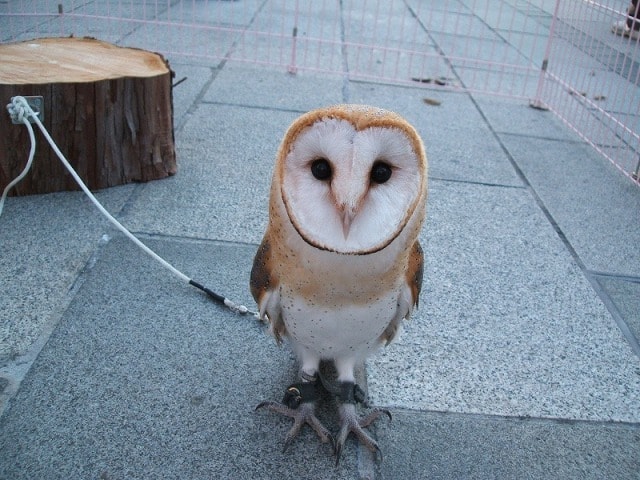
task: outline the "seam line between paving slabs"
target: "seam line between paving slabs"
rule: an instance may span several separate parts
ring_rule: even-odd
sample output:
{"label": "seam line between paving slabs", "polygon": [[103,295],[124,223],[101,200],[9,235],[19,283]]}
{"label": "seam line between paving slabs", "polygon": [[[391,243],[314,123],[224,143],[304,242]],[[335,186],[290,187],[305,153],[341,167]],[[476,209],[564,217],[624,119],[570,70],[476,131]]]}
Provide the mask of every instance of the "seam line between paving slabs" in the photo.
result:
{"label": "seam line between paving slabs", "polygon": [[623,281],[633,283],[640,283],[640,276],[627,275],[623,274],[618,274],[614,273],[589,270],[591,274],[597,277],[605,278]]}
{"label": "seam line between paving slabs", "polygon": [[[585,274],[587,278],[611,315],[622,334],[629,344],[636,356],[640,357],[640,344],[632,330],[626,322],[617,305],[610,296],[600,282],[598,278],[604,278],[606,276],[594,274],[587,270]],[[607,278],[619,279],[614,275],[607,275]],[[637,279],[634,283],[640,283]]]}
{"label": "seam line between paving slabs", "polygon": [[[226,62],[226,58],[215,66],[209,67],[211,72],[210,76],[198,93],[193,101],[182,116],[174,122],[174,136],[183,130],[189,119],[197,109],[200,104],[203,103],[202,100],[220,72]],[[172,97],[174,97],[173,92],[172,93]]]}
{"label": "seam line between paving slabs", "polygon": [[[542,140],[552,142],[569,144],[573,144],[577,146],[582,145],[587,145],[586,142],[578,138],[574,139],[568,138],[564,138],[552,137],[544,135],[539,135],[524,133],[501,131],[496,131],[495,133],[500,136],[504,136],[520,138],[524,138],[536,140]],[[533,108],[528,106],[527,106],[527,108]]]}
{"label": "seam line between paving slabs", "polygon": [[450,183],[465,184],[470,185],[491,187],[500,188],[522,190],[526,190],[526,185],[514,185],[499,183],[485,182],[469,180],[441,177],[433,176],[429,176],[429,182],[436,181]]}
{"label": "seam line between paving slabs", "polygon": [[[173,241],[198,244],[206,244],[230,246],[234,246],[255,247],[256,251],[258,250],[259,244],[252,242],[246,242],[235,240],[214,239],[205,237],[189,236],[185,236],[161,233],[153,233],[137,231],[131,231],[131,233],[140,239]],[[247,276],[247,287],[249,284],[249,280]]]}
{"label": "seam line between paving slabs", "polygon": [[608,294],[602,287],[595,276],[591,274],[559,224],[555,219],[517,162],[492,125],[473,95],[469,95],[472,102],[492,134],[509,160],[516,173],[532,196],[535,202],[556,233],[590,285],[613,319],[621,334],[636,356],[640,358],[640,344],[623,318],[615,304]]}
{"label": "seam line between paving slabs", "polygon": [[394,412],[413,415],[416,414],[427,414],[445,418],[472,418],[478,420],[501,422],[505,421],[514,423],[525,422],[528,424],[546,424],[551,423],[559,425],[580,425],[603,426],[611,426],[636,430],[640,430],[640,422],[608,420],[577,419],[571,418],[521,415],[507,415],[480,413],[470,413],[455,411],[446,411],[422,409],[416,409],[390,406]]}
{"label": "seam line between paving slabs", "polygon": [[238,103],[217,101],[215,100],[204,100],[199,103],[206,105],[212,105],[229,107],[240,108],[244,108],[257,110],[270,111],[289,113],[303,114],[307,112],[308,110],[286,108],[274,106],[262,105],[255,105]]}
{"label": "seam line between paving slabs", "polygon": [[0,368],[0,378],[4,378],[9,382],[0,394],[0,417],[2,417],[11,402],[20,389],[21,384],[44,348],[82,286],[85,282],[88,274],[93,268],[101,256],[110,239],[105,232],[100,238],[84,264],[78,271],[74,279],[64,294],[60,296],[60,302],[50,313],[43,325],[37,337],[23,354],[7,360]]}

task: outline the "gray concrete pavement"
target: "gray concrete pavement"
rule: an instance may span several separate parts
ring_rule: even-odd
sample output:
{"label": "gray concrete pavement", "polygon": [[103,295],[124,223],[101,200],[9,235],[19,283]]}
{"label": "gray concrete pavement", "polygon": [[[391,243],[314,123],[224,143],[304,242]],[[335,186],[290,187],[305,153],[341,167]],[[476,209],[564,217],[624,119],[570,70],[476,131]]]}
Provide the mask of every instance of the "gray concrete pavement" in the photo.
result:
{"label": "gray concrete pavement", "polygon": [[[428,218],[421,237],[426,255],[426,275],[421,307],[398,341],[367,362],[364,373],[372,405],[392,409],[393,422],[379,421],[372,429],[385,455],[381,463],[351,440],[337,468],[328,446],[320,444],[307,428],[284,454],[282,444],[289,420],[253,409],[262,399],[280,399],[285,386],[296,378],[297,367],[288,347],[278,347],[260,323],[217,306],[199,292],[175,279],[110,226],[79,192],[9,199],[0,221],[0,401],[0,479],[151,478],[337,478],[593,478],[637,479],[640,475],[640,268],[639,231],[640,191],[549,113],[531,109],[521,101],[361,82],[303,72],[295,75],[228,62],[213,67],[179,57],[170,59],[177,78],[189,77],[174,90],[179,170],[177,176],[147,184],[123,186],[99,192],[98,197],[117,218],[181,271],[234,300],[254,308],[247,286],[251,262],[267,221],[267,198],[275,151],[289,122],[308,109],[339,102],[368,103],[395,110],[414,124],[424,139],[430,163]],[[333,400],[326,398],[320,414],[332,431],[337,427]],[[437,96],[440,106],[425,106],[424,96]]]}

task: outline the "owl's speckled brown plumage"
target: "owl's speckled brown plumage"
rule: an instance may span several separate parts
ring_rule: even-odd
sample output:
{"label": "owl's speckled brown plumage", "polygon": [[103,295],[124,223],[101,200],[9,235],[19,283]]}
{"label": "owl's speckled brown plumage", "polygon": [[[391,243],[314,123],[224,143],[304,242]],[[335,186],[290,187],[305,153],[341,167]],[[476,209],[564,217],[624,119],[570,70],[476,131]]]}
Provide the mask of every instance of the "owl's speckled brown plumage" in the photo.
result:
{"label": "owl's speckled brown plumage", "polygon": [[[408,318],[418,301],[422,283],[423,255],[417,238],[424,220],[427,191],[427,162],[422,142],[415,129],[395,113],[372,107],[357,105],[339,105],[313,111],[303,115],[290,126],[278,151],[270,195],[268,227],[255,258],[250,281],[251,291],[258,304],[262,318],[268,321],[277,340],[288,338],[300,361],[303,381],[314,381],[321,360],[333,360],[342,390],[348,391],[355,382],[354,367],[381,346],[395,337],[403,319]],[[377,450],[377,443],[362,430],[363,422],[356,414],[350,393],[341,397],[342,426],[336,445],[338,454],[347,435],[353,431],[371,450]],[[304,408],[296,409],[269,402],[260,405],[294,418],[295,423],[287,438],[287,444],[305,422],[311,425],[324,441],[328,433],[313,414],[313,409],[302,399]],[[377,418],[379,412],[365,419],[367,424]]]}

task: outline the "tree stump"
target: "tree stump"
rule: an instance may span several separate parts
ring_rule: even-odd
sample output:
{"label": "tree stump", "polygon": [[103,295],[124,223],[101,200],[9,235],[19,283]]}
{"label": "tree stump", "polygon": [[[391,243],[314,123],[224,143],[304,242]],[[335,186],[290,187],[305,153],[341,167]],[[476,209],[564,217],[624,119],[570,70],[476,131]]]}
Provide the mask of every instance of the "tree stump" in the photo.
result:
{"label": "tree stump", "polygon": [[[27,162],[30,146],[28,131],[24,125],[14,125],[4,106],[15,96],[44,96],[44,125],[59,148],[89,188],[93,190],[133,182],[144,182],[176,174],[176,160],[173,129],[172,80],[173,73],[162,55],[137,49],[119,47],[90,38],[47,38],[0,46],[0,191],[21,172]],[[79,189],[35,124],[37,148],[31,171],[12,191],[11,195],[22,195]]]}

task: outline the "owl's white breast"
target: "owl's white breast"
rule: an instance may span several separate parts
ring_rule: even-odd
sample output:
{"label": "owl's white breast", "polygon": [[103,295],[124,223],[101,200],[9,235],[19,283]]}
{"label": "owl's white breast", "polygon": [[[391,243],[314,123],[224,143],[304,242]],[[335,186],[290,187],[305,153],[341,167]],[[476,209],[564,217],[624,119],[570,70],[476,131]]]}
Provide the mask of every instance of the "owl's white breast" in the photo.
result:
{"label": "owl's white breast", "polygon": [[394,316],[397,309],[397,292],[389,291],[383,292],[369,303],[363,304],[353,304],[346,297],[338,298],[332,303],[317,304],[311,299],[305,298],[285,286],[281,291],[281,304],[283,318],[291,341],[317,354],[320,358],[331,359],[349,357],[364,358],[379,347],[380,337]]}

